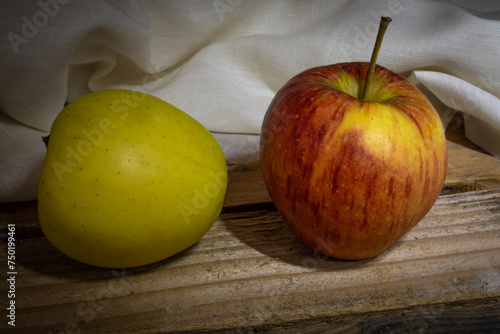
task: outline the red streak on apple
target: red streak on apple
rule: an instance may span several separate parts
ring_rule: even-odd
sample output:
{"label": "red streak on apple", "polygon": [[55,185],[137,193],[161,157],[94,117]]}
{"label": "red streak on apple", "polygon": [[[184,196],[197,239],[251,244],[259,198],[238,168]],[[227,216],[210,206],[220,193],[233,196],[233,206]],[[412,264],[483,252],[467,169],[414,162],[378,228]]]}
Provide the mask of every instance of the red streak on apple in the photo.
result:
{"label": "red streak on apple", "polygon": [[261,163],[264,179],[271,198],[286,222],[303,243],[318,252],[341,259],[362,259],[376,256],[392,245],[419,222],[429,211],[439,195],[445,180],[447,161],[446,141],[440,118],[426,97],[411,83],[399,75],[381,66],[376,66],[370,87],[363,102],[358,98],[360,83],[366,76],[369,63],[345,63],[309,69],[292,78],[277,94],[270,105],[263,122],[261,137]]}

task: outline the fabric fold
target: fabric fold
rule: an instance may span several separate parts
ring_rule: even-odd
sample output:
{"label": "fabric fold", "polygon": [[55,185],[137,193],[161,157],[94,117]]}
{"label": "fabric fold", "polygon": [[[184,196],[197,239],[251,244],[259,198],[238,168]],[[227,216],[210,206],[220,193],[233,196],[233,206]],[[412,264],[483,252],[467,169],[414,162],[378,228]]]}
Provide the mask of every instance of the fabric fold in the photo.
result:
{"label": "fabric fold", "polygon": [[112,88],[124,88],[148,93],[163,99],[191,115],[217,136],[230,165],[255,165],[258,161],[258,138],[263,117],[274,95],[293,76],[311,67],[351,61],[369,61],[381,16],[391,16],[393,20],[385,36],[378,63],[405,76],[411,75],[436,102],[436,109],[442,114],[450,110],[462,110],[467,116],[465,120],[466,136],[498,159],[500,153],[499,142],[500,78],[499,59],[500,13],[495,1],[466,2],[454,0],[312,1],[136,1],[94,0],[86,1],[46,0],[35,2],[5,0],[0,11],[0,65],[0,202],[36,199],[36,174],[45,150],[39,138],[48,132],[53,121],[65,104],[91,91]]}

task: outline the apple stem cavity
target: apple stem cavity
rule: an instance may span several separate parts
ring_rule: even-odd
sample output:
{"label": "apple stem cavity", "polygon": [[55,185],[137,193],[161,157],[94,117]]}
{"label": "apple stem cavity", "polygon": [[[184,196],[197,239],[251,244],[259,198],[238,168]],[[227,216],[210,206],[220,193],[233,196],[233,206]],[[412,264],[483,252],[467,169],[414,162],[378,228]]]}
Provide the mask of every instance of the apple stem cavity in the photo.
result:
{"label": "apple stem cavity", "polygon": [[361,94],[358,98],[362,101],[364,101],[367,93],[369,91],[371,79],[375,68],[376,62],[381,46],[384,34],[389,24],[392,20],[390,17],[381,17],[380,23],[376,40],[375,44],[370,62],[369,68],[367,72],[363,87],[362,86],[360,90]]}

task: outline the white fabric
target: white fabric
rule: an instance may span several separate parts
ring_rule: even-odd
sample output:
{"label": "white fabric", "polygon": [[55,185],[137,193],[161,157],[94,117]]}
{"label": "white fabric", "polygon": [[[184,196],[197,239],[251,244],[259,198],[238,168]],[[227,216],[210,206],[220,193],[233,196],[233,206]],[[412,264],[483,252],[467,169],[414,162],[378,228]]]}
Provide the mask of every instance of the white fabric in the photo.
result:
{"label": "white fabric", "polygon": [[497,1],[407,1],[403,0],[365,1],[265,1],[231,0],[188,1],[50,0],[28,1],[8,0],[0,8],[0,202],[36,199],[37,180],[45,149],[40,137],[48,132],[53,121],[65,103],[91,91],[109,88],[128,88],[153,94],[175,105],[194,117],[216,134],[230,164],[255,164],[258,157],[258,136],[263,117],[275,92],[293,76],[310,67],[348,61],[369,61],[380,17],[391,16],[393,20],[386,33],[378,63],[416,81],[436,104],[445,122],[455,110],[464,111],[468,138],[500,158],[500,66],[500,7]]}

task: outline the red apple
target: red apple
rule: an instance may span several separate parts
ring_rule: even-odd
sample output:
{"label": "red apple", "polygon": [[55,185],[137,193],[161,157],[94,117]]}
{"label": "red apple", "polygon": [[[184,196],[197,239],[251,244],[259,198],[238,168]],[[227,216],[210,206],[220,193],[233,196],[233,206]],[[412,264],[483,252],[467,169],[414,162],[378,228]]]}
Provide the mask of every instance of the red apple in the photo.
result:
{"label": "red apple", "polygon": [[[284,220],[302,242],[316,251],[339,259],[362,259],[376,256],[392,245],[419,222],[430,210],[443,188],[447,166],[447,147],[442,123],[436,111],[426,97],[411,83],[401,76],[381,66],[373,66],[373,75],[366,77],[371,63],[353,62],[312,68],[293,77],[277,94],[271,103],[263,121],[260,148],[262,172],[269,194]],[[363,95],[365,82],[369,82]]]}

